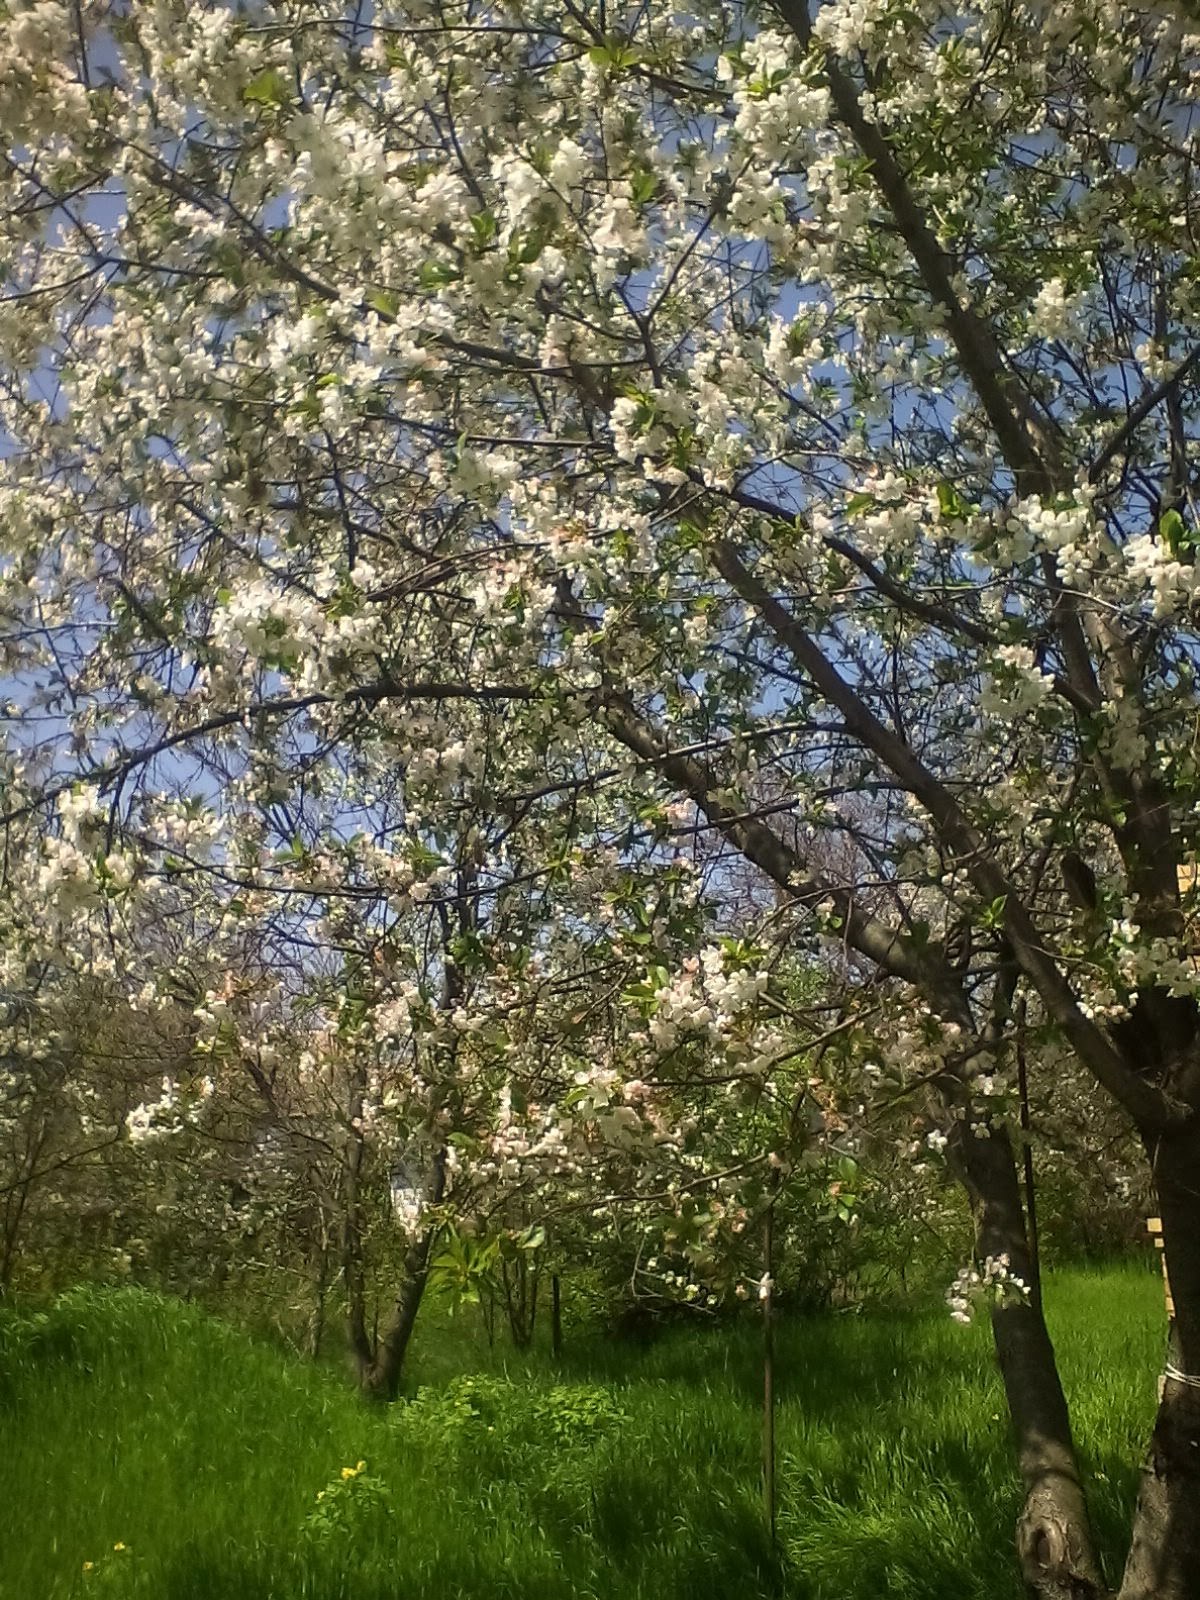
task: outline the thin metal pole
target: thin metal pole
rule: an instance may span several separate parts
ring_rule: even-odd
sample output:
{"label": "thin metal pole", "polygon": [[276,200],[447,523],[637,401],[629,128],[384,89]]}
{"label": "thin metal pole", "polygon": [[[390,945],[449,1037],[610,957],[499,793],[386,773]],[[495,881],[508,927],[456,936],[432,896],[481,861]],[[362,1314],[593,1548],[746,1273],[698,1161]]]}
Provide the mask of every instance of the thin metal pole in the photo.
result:
{"label": "thin metal pole", "polygon": [[1031,1121],[1028,1088],[1027,1063],[1023,1033],[1026,1009],[1022,995],[1017,1023],[1016,1056],[1018,1072],[1019,1112],[1023,1151],[1023,1170],[1028,1237],[1032,1271],[1031,1296],[1035,1305],[1041,1310],[1042,1298],[1038,1222],[1033,1154],[1030,1138]]}
{"label": "thin metal pole", "polygon": [[764,1271],[760,1289],[763,1309],[763,1479],[764,1501],[772,1546],[776,1539],[776,1466],[774,1364],[773,1281],[773,1220],[774,1200],[773,1196],[764,1214],[763,1233],[763,1255]]}

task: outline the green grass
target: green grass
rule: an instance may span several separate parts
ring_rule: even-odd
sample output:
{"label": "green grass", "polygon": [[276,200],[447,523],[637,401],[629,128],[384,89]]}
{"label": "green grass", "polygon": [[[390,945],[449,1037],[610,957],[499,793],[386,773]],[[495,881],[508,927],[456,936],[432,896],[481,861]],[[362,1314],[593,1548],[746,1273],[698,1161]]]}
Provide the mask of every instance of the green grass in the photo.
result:
{"label": "green grass", "polygon": [[[757,1328],[673,1330],[648,1346],[577,1340],[556,1372],[545,1357],[487,1352],[462,1324],[434,1316],[420,1329],[411,1375],[424,1397],[383,1411],[365,1409],[339,1374],[294,1361],[187,1306],[138,1293],[86,1291],[66,1295],[47,1313],[0,1323],[0,1596],[5,1600],[66,1600],[67,1596],[135,1594],[162,1600],[350,1600],[575,1600],[684,1600],[791,1596],[808,1600],[1019,1600],[1010,1545],[1017,1504],[1000,1393],[984,1327],[959,1328],[941,1311],[816,1318],[781,1324],[777,1341],[780,1477],[779,1549],[773,1553],[764,1532],[759,1492],[761,1371]],[[1117,1562],[1153,1401],[1163,1330],[1160,1282],[1147,1270],[1065,1272],[1049,1280],[1046,1297],[1085,1455],[1095,1475],[1094,1515],[1109,1558]],[[343,1531],[311,1525],[316,1509],[351,1518]],[[343,1485],[339,1469],[363,1459],[367,1473]]]}

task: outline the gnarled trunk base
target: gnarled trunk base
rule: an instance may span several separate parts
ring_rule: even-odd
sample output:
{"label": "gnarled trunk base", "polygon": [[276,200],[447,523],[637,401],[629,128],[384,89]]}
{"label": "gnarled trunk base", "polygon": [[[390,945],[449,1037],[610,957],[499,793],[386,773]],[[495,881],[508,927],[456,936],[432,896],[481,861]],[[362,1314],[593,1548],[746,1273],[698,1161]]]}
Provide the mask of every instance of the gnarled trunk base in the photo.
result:
{"label": "gnarled trunk base", "polygon": [[[1039,1600],[1102,1600],[1107,1591],[1095,1552],[1068,1412],[1051,1341],[1037,1296],[995,1305],[991,1318],[996,1355],[1005,1391],[1026,1498],[1016,1535],[1022,1573],[1028,1592]],[[1029,1286],[1034,1279],[1014,1154],[1008,1135],[1002,1128],[992,1128],[981,1137],[958,1122],[949,1153],[972,1202],[977,1253],[981,1258],[1006,1256],[1011,1273]]]}
{"label": "gnarled trunk base", "polygon": [[1157,1192],[1165,1257],[1175,1311],[1171,1332],[1169,1363],[1181,1377],[1166,1376],[1141,1482],[1130,1549],[1119,1600],[1200,1600],[1200,1131],[1191,1124],[1173,1133],[1146,1137]]}
{"label": "gnarled trunk base", "polygon": [[1028,1592],[1039,1600],[1103,1600],[1109,1594],[1096,1565],[1082,1492],[1077,1480],[1054,1486],[1048,1484],[1030,1489],[1017,1527],[1016,1542],[1021,1571]]}
{"label": "gnarled trunk base", "polygon": [[1027,1302],[996,1307],[992,1319],[996,1352],[1012,1418],[1018,1461],[1026,1488],[1026,1500],[1016,1528],[1017,1552],[1026,1589],[1039,1600],[1102,1600],[1108,1593],[1094,1548],[1084,1491],[1076,1460],[1066,1401],[1058,1375],[1053,1347],[1040,1310]]}

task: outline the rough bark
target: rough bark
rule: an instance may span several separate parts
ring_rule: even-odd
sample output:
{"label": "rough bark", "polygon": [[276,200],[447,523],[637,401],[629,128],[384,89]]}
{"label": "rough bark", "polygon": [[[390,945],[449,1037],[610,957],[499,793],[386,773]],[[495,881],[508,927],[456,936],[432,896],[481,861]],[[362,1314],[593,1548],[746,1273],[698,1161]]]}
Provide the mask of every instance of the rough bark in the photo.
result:
{"label": "rough bark", "polygon": [[[1006,1395],[1026,1498],[1017,1529],[1018,1554],[1026,1587],[1039,1600],[1098,1600],[1107,1592],[1094,1547],[1067,1407],[1051,1340],[1039,1304],[1032,1298],[994,1306],[991,1318],[996,1355]],[[1014,1155],[1007,1133],[997,1128],[979,1138],[960,1124],[951,1146],[952,1159],[972,1202],[977,1252],[981,1257],[1007,1255],[1012,1273],[1031,1284],[1033,1273]]]}
{"label": "rough bark", "polygon": [[[410,1241],[404,1257],[402,1281],[384,1329],[375,1342],[371,1359],[359,1363],[360,1388],[369,1398],[388,1402],[396,1398],[404,1363],[428,1280],[431,1254],[441,1225],[435,1224],[424,1228]],[[442,1149],[435,1155],[427,1199],[428,1206],[435,1209],[444,1197],[446,1180],[446,1151]]]}
{"label": "rough bark", "polygon": [[535,1330],[541,1272],[539,1265],[531,1263],[523,1251],[513,1262],[501,1261],[501,1279],[512,1340],[515,1348],[524,1349],[531,1347]]}
{"label": "rough bark", "polygon": [[318,1360],[321,1356],[325,1332],[329,1278],[329,1251],[327,1242],[323,1237],[317,1249],[313,1286],[313,1299],[306,1336],[306,1350],[311,1359]]}
{"label": "rough bark", "polygon": [[1197,1382],[1166,1376],[1144,1468],[1134,1520],[1131,1546],[1119,1600],[1196,1600],[1200,1595],[1200,1129],[1193,1127],[1147,1141],[1156,1184],[1167,1268],[1175,1310],[1169,1346],[1169,1366]]}
{"label": "rough bark", "polygon": [[342,1270],[347,1304],[347,1331],[351,1352],[360,1375],[372,1365],[374,1355],[371,1337],[367,1327],[365,1266],[363,1255],[363,1228],[361,1185],[365,1148],[362,1127],[365,1090],[365,1076],[360,1066],[356,1068],[352,1081],[348,1115],[348,1133],[343,1162]]}
{"label": "rough bark", "polygon": [[384,1329],[376,1343],[372,1361],[360,1365],[360,1387],[369,1399],[390,1402],[396,1398],[405,1360],[428,1280],[430,1257],[438,1229],[432,1227],[425,1229],[406,1251],[403,1280]]}
{"label": "rough bark", "polygon": [[420,1252],[423,1258],[414,1271],[410,1269],[406,1257],[406,1276],[396,1299],[388,1322],[378,1342],[373,1359],[360,1369],[360,1384],[363,1392],[370,1400],[391,1401],[397,1397],[400,1378],[428,1278],[427,1262],[432,1240],[428,1232],[423,1238],[424,1250]]}
{"label": "rough bark", "polygon": [[551,1348],[552,1356],[555,1361],[561,1359],[563,1343],[562,1334],[561,1296],[560,1277],[556,1272],[551,1278],[552,1298],[551,1327]]}

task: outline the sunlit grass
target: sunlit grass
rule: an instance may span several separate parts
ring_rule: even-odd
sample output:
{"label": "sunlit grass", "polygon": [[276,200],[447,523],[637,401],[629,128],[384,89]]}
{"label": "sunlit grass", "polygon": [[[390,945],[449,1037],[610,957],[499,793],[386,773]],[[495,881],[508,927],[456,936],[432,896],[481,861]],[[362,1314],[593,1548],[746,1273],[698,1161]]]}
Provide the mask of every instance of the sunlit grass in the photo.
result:
{"label": "sunlit grass", "polygon": [[[937,1308],[901,1315],[830,1316],[780,1324],[777,1341],[780,1514],[777,1552],[766,1536],[759,1490],[761,1373],[758,1328],[674,1329],[646,1347],[575,1337],[556,1371],[544,1353],[489,1352],[465,1325],[434,1316],[420,1331],[411,1377],[430,1397],[384,1411],[365,1409],[339,1374],[287,1358],[184,1305],[132,1292],[66,1295],[46,1316],[0,1324],[0,1596],[13,1600],[124,1593],[174,1600],[334,1599],[689,1600],[696,1596],[1017,1600],[1011,1533],[1018,1505],[1000,1393],[984,1326],[962,1329]],[[1046,1297],[1083,1450],[1095,1476],[1094,1512],[1110,1561],[1118,1562],[1163,1343],[1161,1286],[1149,1270],[1068,1271],[1050,1279]],[[361,1459],[391,1505],[390,1516],[367,1510],[346,1536],[304,1532],[320,1491]],[[456,1380],[471,1370],[491,1375],[473,1388]]]}

